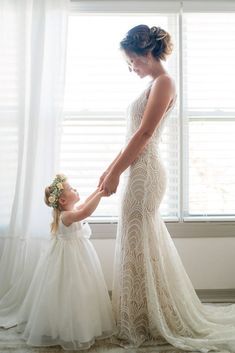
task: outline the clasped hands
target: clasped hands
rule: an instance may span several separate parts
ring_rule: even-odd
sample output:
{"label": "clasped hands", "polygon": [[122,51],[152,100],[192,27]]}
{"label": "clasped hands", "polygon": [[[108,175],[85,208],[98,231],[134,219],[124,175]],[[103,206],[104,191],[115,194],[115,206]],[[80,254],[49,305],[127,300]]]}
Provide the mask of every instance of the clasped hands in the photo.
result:
{"label": "clasped hands", "polygon": [[99,182],[98,187],[100,191],[104,190],[104,196],[109,196],[114,193],[116,193],[117,188],[119,183],[119,175],[113,175],[112,172],[108,171],[105,171],[101,176]]}

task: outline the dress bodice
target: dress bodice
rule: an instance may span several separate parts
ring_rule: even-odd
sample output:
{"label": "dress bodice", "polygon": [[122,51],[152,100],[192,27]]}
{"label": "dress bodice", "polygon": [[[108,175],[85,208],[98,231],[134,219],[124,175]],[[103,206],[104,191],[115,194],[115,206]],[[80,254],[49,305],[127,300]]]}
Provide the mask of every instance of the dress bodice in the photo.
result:
{"label": "dress bodice", "polygon": [[[139,127],[145,110],[149,94],[151,89],[152,82],[129,106],[127,112],[127,131],[126,140],[127,142]],[[155,130],[148,144],[148,149],[152,146],[156,147],[159,143],[161,139],[162,132],[164,128],[167,118],[170,114],[175,105],[176,99],[176,95],[168,108],[168,109],[162,118],[159,124]]]}
{"label": "dress bodice", "polygon": [[81,237],[90,238],[91,234],[91,230],[88,223],[86,222],[75,222],[73,223],[69,226],[65,226],[62,221],[60,218],[58,230],[56,236],[59,239],[63,239],[67,240],[71,239],[75,237]]}

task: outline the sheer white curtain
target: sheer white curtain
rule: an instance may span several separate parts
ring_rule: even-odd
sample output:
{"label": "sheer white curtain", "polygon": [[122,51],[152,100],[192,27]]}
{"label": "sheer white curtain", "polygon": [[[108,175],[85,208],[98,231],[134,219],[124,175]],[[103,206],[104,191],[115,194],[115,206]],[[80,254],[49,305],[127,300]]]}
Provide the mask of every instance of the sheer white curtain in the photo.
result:
{"label": "sheer white curtain", "polygon": [[65,60],[66,53],[67,23],[69,0],[1,0],[0,5],[0,25],[1,75],[0,102],[0,128],[5,139],[5,149],[8,131],[14,135],[13,142],[8,141],[9,145],[14,145],[13,157],[8,159],[8,149],[0,160],[2,164],[1,186],[5,185],[12,189],[12,205],[10,215],[10,219],[6,222],[6,214],[1,214],[5,220],[5,228],[4,247],[0,262],[0,326],[9,327],[15,323],[15,317],[27,289],[40,254],[40,250],[49,237],[50,210],[44,205],[43,198],[44,187],[50,181],[56,170],[60,132],[59,128],[62,115]]}

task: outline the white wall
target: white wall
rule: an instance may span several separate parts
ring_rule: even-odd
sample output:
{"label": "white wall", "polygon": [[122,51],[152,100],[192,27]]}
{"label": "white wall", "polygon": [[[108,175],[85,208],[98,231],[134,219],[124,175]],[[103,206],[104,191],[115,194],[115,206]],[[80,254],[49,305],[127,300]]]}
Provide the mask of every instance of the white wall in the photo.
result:
{"label": "white wall", "polygon": [[[196,289],[226,289],[235,288],[235,237],[213,237],[207,238],[203,237],[199,238],[192,238],[173,238],[174,242],[187,272],[193,284]],[[115,243],[115,239],[96,239],[97,234],[93,231],[92,242],[98,254],[109,290],[112,290],[112,277]],[[3,238],[0,237],[0,257],[2,252],[3,242]]]}
{"label": "white wall", "polygon": [[[174,242],[187,272],[193,284],[195,289],[222,289],[235,288],[235,238],[230,237],[228,238],[173,238]],[[92,242],[99,256],[109,290],[112,288],[112,275],[115,243],[115,239],[93,239]]]}

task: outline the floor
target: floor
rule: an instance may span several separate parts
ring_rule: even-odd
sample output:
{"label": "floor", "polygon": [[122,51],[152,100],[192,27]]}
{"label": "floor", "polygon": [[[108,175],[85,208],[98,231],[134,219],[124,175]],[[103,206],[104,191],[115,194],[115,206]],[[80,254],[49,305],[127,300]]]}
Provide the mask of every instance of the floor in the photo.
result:
{"label": "floor", "polygon": [[[15,327],[10,329],[0,329],[0,353],[60,353],[65,352],[61,347],[57,346],[40,348],[27,346],[18,333],[17,333]],[[136,349],[126,349],[107,343],[105,344],[100,342],[96,344],[88,350],[84,351],[68,351],[66,352],[73,353],[77,352],[82,353],[159,353],[188,353],[181,350],[176,349],[170,345],[166,345],[157,347],[147,347]],[[227,350],[219,353],[229,353]]]}

